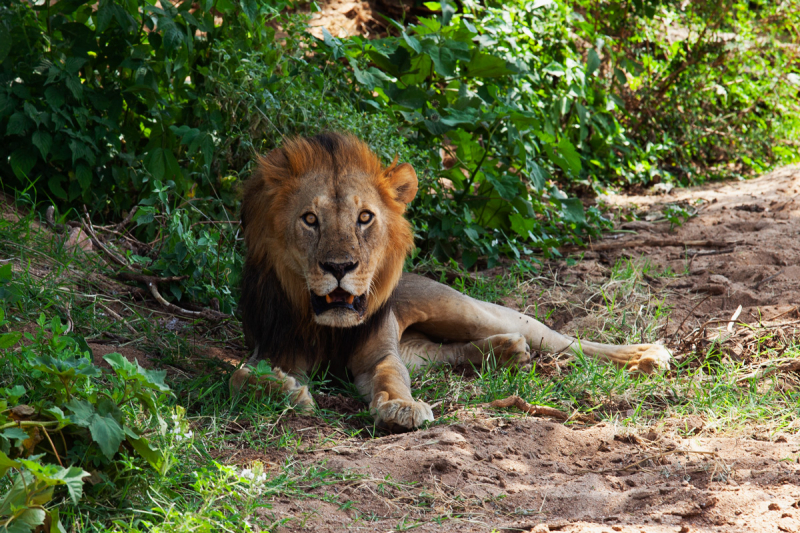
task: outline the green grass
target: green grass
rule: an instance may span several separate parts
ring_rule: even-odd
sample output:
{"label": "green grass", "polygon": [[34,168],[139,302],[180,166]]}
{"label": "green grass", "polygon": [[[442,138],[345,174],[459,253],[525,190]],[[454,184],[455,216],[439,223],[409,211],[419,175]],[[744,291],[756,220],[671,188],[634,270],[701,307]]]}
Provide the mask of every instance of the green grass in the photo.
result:
{"label": "green grass", "polygon": [[[0,335],[19,330],[36,334],[39,314],[74,324],[70,336],[82,350],[90,340],[133,346],[154,357],[155,366],[165,367],[171,392],[160,399],[154,414],[132,403],[121,406],[135,421],[164,460],[158,470],[126,446],[109,463],[81,465],[94,473],[77,504],[67,498],[65,490],[58,488],[51,503],[68,531],[227,531],[274,530],[282,519],[270,510],[268,501],[274,496],[295,500],[320,499],[345,507],[353,504],[337,490],[360,480],[359,476],[304,462],[300,452],[354,443],[381,436],[365,408],[356,413],[321,408],[297,425],[295,414],[280,395],[257,399],[251,394],[230,395],[227,384],[232,367],[198,352],[197,344],[227,345],[241,341],[237,323],[211,328],[203,323],[186,323],[187,329],[172,329],[156,307],[111,290],[117,290],[99,275],[109,270],[95,255],[73,255],[46,231],[33,231],[34,214],[16,223],[0,221],[0,258],[13,262],[12,279],[0,283],[8,324],[0,329]],[[491,356],[485,368],[429,368],[412,374],[414,397],[434,405],[437,426],[454,423],[458,412],[515,394],[532,404],[547,405],[626,428],[638,428],[699,414],[707,431],[763,438],[800,430],[800,394],[796,383],[778,374],[764,378],[754,374],[754,362],[735,362],[713,343],[700,353],[679,353],[670,372],[640,377],[580,355],[567,362],[540,354],[530,369],[494,368]],[[529,268],[511,267],[508,274],[488,278],[431,262],[426,268],[465,293],[490,301],[510,301],[542,320],[549,320],[550,298],[559,289],[559,309],[569,305],[596,319],[600,329],[579,332],[582,338],[613,342],[652,342],[659,339],[670,308],[653,293],[648,278],[674,277],[673,272],[660,272],[646,261],[620,260],[598,281],[567,282]],[[778,345],[766,331],[755,361],[763,368],[773,360],[800,357],[798,344]],[[405,485],[392,480],[378,480],[378,490],[412,495],[419,509],[429,509],[436,498],[425,496],[425,487]],[[333,382],[324,373],[312,377],[314,393],[358,397],[353,384]],[[8,390],[28,379],[4,364],[0,378],[0,402],[15,403]],[[116,380],[91,380],[86,389],[115,394]],[[353,511],[353,524],[368,524],[383,517]],[[412,529],[420,524],[409,515],[393,526],[398,529]],[[0,495],[9,490],[12,471],[0,479]],[[89,451],[77,448],[68,456],[79,464]],[[1,353],[6,361],[18,354],[18,345]],[[33,451],[49,454],[49,445],[43,440]],[[498,410],[498,417],[521,416],[513,410]],[[121,321],[108,314],[111,307],[126,320]],[[17,403],[40,401],[24,395]],[[40,461],[53,462],[52,453]]]}

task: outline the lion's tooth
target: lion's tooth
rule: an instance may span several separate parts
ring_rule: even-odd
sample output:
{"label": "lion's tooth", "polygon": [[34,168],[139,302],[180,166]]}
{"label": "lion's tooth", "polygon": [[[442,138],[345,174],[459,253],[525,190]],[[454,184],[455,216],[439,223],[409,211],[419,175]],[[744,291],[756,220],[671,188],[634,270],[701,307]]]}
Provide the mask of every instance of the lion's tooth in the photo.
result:
{"label": "lion's tooth", "polygon": [[329,293],[328,295],[325,296],[326,301],[328,304],[332,303],[333,300]]}
{"label": "lion's tooth", "polygon": [[355,295],[348,295],[346,301],[347,299],[347,304],[349,305],[353,303],[355,297],[353,296]]}

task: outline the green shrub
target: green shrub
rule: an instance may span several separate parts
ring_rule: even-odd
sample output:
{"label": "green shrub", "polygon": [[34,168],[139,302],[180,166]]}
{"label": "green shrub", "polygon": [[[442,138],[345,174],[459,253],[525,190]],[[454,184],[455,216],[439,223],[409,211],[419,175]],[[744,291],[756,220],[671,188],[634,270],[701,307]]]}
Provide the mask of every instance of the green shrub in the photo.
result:
{"label": "green shrub", "polygon": [[[17,347],[22,335],[15,331],[0,334],[0,484],[3,495],[0,499],[0,531],[31,532],[46,523],[52,523],[54,532],[60,516],[51,506],[67,497],[75,504],[84,496],[84,480],[92,474],[95,493],[102,492],[106,483],[114,485],[120,477],[125,477],[118,461],[122,444],[160,472],[169,467],[164,454],[152,445],[142,431],[139,416],[144,409],[166,428],[156,404],[169,389],[164,383],[165,371],[146,370],[115,353],[103,357],[114,372],[103,371],[92,363],[90,352],[84,350],[85,341],[65,335],[65,328],[57,317],[48,321],[42,313],[35,335],[25,334],[25,341]],[[11,264],[0,269],[0,278],[10,278]],[[0,331],[7,326],[4,309],[0,308]]]}

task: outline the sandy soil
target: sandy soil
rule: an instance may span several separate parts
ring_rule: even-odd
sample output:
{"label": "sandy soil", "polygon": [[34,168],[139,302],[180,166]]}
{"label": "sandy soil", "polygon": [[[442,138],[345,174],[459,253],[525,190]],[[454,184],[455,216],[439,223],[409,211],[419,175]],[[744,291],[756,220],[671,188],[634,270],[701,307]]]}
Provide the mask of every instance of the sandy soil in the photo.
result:
{"label": "sandy soil", "polygon": [[[606,424],[567,426],[539,418],[501,418],[497,410],[458,411],[459,424],[373,439],[347,439],[303,416],[285,423],[305,431],[300,453],[291,456],[272,450],[267,459],[277,467],[284,460],[323,465],[336,471],[356,473],[363,477],[336,489],[320,488],[312,492],[328,501],[273,499],[264,517],[285,521],[279,531],[398,531],[413,528],[420,531],[643,532],[800,532],[800,436],[781,436],[773,441],[721,436],[702,431],[703,419],[669,419],[636,431]],[[744,308],[736,322],[772,325],[791,336],[798,325],[800,234],[800,168],[787,168],[751,181],[716,184],[659,195],[611,197],[609,203],[652,220],[623,223],[619,226],[632,232],[602,243],[635,243],[643,240],[718,241],[716,246],[624,245],[612,250],[587,253],[587,260],[574,266],[555,265],[562,279],[584,281],[599,276],[621,256],[648,258],[660,271],[670,267],[677,277],[652,279],[654,293],[674,309],[664,337],[677,351],[690,348],[683,340],[718,337],[727,324],[706,324],[714,318],[729,319],[740,304]],[[668,222],[660,220],[663,204],[675,203],[699,210],[697,216],[672,231]],[[554,314],[550,323],[570,332],[580,329],[584,317]],[[327,398],[325,407],[352,413],[352,400]],[[725,337],[730,344],[747,349],[737,327]],[[255,459],[250,453],[221,453],[239,463]]]}
{"label": "sandy soil", "polygon": [[[738,320],[747,323],[768,322],[777,318],[800,319],[797,309],[800,300],[800,166],[784,168],[754,180],[714,184],[690,189],[676,190],[662,196],[618,196],[609,198],[608,203],[623,207],[650,210],[650,219],[660,215],[659,204],[678,203],[697,207],[699,214],[671,232],[669,223],[637,221],[621,225],[621,227],[638,231],[639,235],[627,235],[620,240],[632,241],[644,239],[691,241],[711,240],[721,243],[717,247],[675,246],[632,248],[609,253],[613,257],[625,254],[640,254],[662,268],[668,267],[682,275],[668,284],[675,294],[669,301],[675,310],[675,318],[688,316],[682,331],[687,331],[712,318],[729,319],[740,304],[744,309]],[[673,324],[670,334],[674,333],[678,324]]]}

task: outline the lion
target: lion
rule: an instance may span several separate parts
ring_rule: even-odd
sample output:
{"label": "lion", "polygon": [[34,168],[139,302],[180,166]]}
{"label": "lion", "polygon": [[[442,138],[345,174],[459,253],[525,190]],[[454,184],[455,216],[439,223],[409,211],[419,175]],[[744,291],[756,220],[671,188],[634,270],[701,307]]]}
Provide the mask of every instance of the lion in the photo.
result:
{"label": "lion", "polygon": [[403,214],[419,189],[416,173],[410,164],[394,162],[385,168],[366,144],[349,134],[325,133],[309,138],[294,138],[259,159],[255,172],[244,184],[241,218],[246,249],[240,306],[246,342],[253,352],[249,365],[266,358],[274,370],[268,379],[258,377],[246,366],[235,371],[229,384],[233,393],[252,383],[282,389],[299,408],[313,407],[315,403],[301,377],[327,364],[330,373],[352,379],[378,425],[391,430],[410,430],[434,419],[430,405],[412,398],[408,366],[482,364],[491,353],[501,365],[526,365],[532,350],[582,353],[645,373],[669,365],[670,353],[662,345],[646,344],[617,346],[577,340],[556,332],[531,317],[505,307],[474,299],[425,277],[403,272],[405,258],[415,248],[411,225]]}

